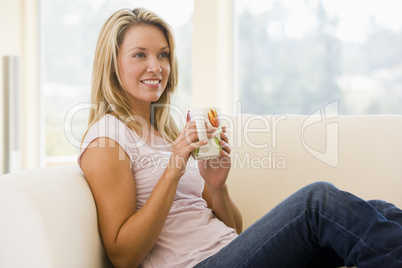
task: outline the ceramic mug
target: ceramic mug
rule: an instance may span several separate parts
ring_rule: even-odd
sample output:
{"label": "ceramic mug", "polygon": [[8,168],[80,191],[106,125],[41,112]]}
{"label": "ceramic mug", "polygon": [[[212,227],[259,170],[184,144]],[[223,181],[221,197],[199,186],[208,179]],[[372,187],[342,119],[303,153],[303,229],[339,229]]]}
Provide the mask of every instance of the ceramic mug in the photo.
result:
{"label": "ceramic mug", "polygon": [[205,145],[192,151],[192,155],[195,160],[204,160],[214,158],[219,156],[222,149],[220,144],[222,129],[219,118],[221,112],[218,107],[204,107],[190,110],[187,115],[187,122],[191,121],[195,121],[199,140],[203,140],[207,139],[206,126],[212,126],[218,129],[213,135],[213,137],[208,139],[210,141]]}

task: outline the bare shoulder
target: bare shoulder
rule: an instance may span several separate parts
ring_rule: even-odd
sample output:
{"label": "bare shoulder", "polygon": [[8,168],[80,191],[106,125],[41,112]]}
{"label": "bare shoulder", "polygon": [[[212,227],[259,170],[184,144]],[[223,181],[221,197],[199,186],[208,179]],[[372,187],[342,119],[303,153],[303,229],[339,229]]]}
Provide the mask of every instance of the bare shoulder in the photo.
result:
{"label": "bare shoulder", "polygon": [[96,173],[96,174],[105,172],[109,173],[112,172],[127,171],[127,170],[131,172],[131,164],[130,160],[128,156],[123,149],[117,142],[112,139],[104,137],[102,137],[94,140],[90,143],[81,158],[81,166],[86,176],[87,180],[92,178],[92,174]]}
{"label": "bare shoulder", "polygon": [[96,204],[99,222],[99,226],[103,241],[106,247],[113,244],[120,228],[124,223],[136,210],[136,193],[135,184],[131,168],[131,162],[128,156],[117,142],[109,138],[97,138],[90,144],[81,157],[81,166],[93,194]]}

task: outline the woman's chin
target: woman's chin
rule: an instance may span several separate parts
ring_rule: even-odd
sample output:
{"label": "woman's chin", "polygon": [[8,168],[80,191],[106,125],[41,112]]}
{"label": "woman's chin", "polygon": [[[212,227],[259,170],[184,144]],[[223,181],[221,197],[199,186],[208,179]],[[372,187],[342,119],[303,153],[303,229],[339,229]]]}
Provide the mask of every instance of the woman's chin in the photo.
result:
{"label": "woman's chin", "polygon": [[154,96],[149,99],[150,102],[152,103],[156,102],[160,99],[161,95],[156,95],[158,96]]}
{"label": "woman's chin", "polygon": [[140,102],[147,103],[153,103],[157,102],[160,98],[162,96],[163,92],[148,92],[145,94],[143,94],[135,96],[131,95],[131,100],[133,103],[142,103]]}

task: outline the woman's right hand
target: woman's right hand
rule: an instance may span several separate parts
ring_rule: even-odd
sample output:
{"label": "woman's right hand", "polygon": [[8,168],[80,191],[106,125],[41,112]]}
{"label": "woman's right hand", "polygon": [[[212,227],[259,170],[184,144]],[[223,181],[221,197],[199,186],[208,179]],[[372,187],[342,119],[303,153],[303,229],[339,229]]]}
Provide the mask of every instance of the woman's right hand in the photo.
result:
{"label": "woman's right hand", "polygon": [[[185,126],[180,133],[173,144],[172,152],[168,167],[170,170],[177,172],[177,175],[181,177],[184,173],[186,169],[187,163],[191,153],[194,149],[199,148],[208,143],[208,139],[199,141],[199,138],[197,133],[196,124],[194,121],[189,121]],[[207,129],[207,136],[209,136],[213,133],[213,129]]]}

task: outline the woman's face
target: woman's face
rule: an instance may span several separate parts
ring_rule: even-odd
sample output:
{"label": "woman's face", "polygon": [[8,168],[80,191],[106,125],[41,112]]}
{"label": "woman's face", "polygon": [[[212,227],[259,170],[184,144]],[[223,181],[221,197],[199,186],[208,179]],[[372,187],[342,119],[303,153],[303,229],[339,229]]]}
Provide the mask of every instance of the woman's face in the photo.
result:
{"label": "woman's face", "polygon": [[141,102],[149,103],[157,101],[164,91],[166,87],[170,72],[170,67],[169,54],[170,52],[168,43],[161,29],[152,25],[140,25],[129,28],[126,32],[118,54],[117,63],[123,87],[129,95],[131,105],[139,104]]}

